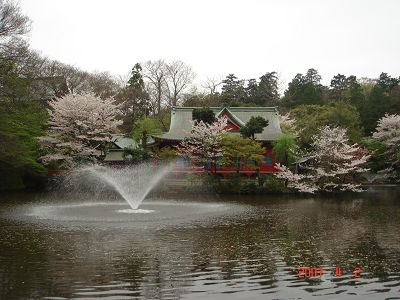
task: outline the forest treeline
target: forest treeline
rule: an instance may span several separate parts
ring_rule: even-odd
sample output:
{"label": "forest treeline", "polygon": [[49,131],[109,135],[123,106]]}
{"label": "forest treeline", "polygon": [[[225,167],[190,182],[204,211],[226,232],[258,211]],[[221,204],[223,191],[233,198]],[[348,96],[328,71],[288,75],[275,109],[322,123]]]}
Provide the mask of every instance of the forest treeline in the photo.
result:
{"label": "forest treeline", "polygon": [[[17,4],[9,1],[0,0],[0,178],[0,189],[32,188],[40,186],[47,170],[37,159],[43,154],[37,138],[47,134],[49,101],[71,93],[92,93],[101,98],[113,97],[119,105],[120,111],[119,119],[123,121],[120,130],[122,134],[131,136],[137,124],[146,117],[158,120],[162,130],[168,130],[169,111],[172,106],[277,106],[281,112],[290,112],[303,127],[310,131],[309,135],[303,134],[300,142],[307,146],[307,136],[311,136],[317,125],[337,125],[347,129],[351,140],[358,142],[364,141],[367,146],[374,148],[365,138],[371,135],[375,130],[378,120],[386,114],[400,114],[400,78],[383,72],[375,78],[359,78],[350,74],[337,74],[332,78],[329,86],[323,85],[318,70],[311,68],[303,74],[299,73],[289,83],[283,94],[279,94],[279,80],[277,72],[267,72],[258,78],[248,79],[241,79],[232,74],[220,79],[210,78],[199,87],[193,85],[195,73],[190,66],[179,60],[172,61],[160,60],[137,63],[127,61],[127,66],[134,65],[127,78],[115,77],[106,72],[88,72],[67,64],[47,58],[31,49],[25,35],[31,28],[31,20],[22,14]],[[379,161],[376,157],[374,169],[379,169]]]}

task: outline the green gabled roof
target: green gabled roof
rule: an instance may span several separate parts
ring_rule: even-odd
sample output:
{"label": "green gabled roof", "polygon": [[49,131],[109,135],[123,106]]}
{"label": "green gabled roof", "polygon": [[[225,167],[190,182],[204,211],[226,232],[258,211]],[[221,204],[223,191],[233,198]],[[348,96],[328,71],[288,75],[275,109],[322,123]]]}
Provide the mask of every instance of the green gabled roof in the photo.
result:
{"label": "green gabled roof", "polygon": [[[279,115],[278,111],[276,107],[211,107],[216,116],[220,115],[225,111],[240,125],[242,126],[248,122],[253,115],[255,117],[260,116],[269,121],[269,125],[265,127],[262,133],[254,135],[256,139],[262,141],[272,141],[278,139],[282,133],[280,126]],[[181,141],[185,138],[189,137],[192,127],[192,112],[196,107],[173,107],[171,113],[171,124],[168,132],[154,137],[158,139],[177,141]]]}
{"label": "green gabled roof", "polygon": [[126,137],[116,136],[114,137],[113,137],[112,141],[119,149],[123,149],[127,148],[134,149],[138,146],[136,141],[134,139]]}
{"label": "green gabled roof", "polygon": [[217,118],[223,114],[225,112],[231,117],[233,122],[235,123],[240,127],[244,126],[245,124],[245,123],[232,113],[229,108],[225,107],[222,110],[215,115],[216,117]]}
{"label": "green gabled roof", "polygon": [[[119,149],[123,149],[127,148],[132,149],[136,149],[139,145],[141,143],[136,142],[134,139],[126,137],[118,136],[114,136],[112,140],[112,142],[118,150]],[[151,144],[154,143],[154,140],[150,135],[147,139],[147,144]]]}
{"label": "green gabled roof", "polygon": [[107,153],[103,161],[108,162],[125,161],[124,156],[124,151],[119,149],[110,149]]}

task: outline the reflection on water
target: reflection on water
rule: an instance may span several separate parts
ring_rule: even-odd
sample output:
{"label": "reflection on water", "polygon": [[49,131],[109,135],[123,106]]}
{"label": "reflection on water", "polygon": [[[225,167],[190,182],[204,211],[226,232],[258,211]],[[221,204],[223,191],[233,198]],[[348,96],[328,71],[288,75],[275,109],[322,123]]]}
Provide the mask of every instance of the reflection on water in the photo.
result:
{"label": "reflection on water", "polygon": [[[0,299],[36,298],[59,299],[135,299],[139,298],[168,299],[184,298],[235,299],[316,299],[400,299],[400,188],[374,188],[362,195],[352,195],[335,199],[320,199],[270,196],[205,199],[208,209],[203,211],[195,206],[184,207],[187,200],[182,200],[182,211],[191,217],[183,216],[176,204],[163,218],[147,221],[155,226],[124,225],[129,222],[111,222],[109,227],[99,222],[75,222],[72,227],[68,222],[47,221],[42,219],[9,217],[19,213],[21,204],[46,198],[42,195],[10,195],[2,198],[0,224]],[[297,278],[298,267],[322,267],[324,271],[322,278],[308,279]],[[361,278],[354,278],[352,271],[357,267],[362,269]],[[340,267],[343,275],[339,277],[335,276],[336,267]],[[210,209],[212,203],[217,203],[214,211]],[[133,214],[122,214],[133,218]],[[151,218],[152,214],[141,214]]]}

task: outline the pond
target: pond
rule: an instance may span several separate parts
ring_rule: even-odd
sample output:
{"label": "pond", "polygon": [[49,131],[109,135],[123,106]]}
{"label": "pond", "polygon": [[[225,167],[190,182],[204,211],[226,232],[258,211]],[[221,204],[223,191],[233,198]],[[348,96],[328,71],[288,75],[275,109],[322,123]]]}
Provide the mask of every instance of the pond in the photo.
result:
{"label": "pond", "polygon": [[393,186],[373,186],[365,193],[338,197],[258,196],[206,196],[154,197],[146,199],[141,206],[142,213],[123,213],[128,206],[116,197],[91,199],[87,195],[53,192],[44,194],[16,193],[0,195],[0,299],[231,299],[400,299],[400,188]]}

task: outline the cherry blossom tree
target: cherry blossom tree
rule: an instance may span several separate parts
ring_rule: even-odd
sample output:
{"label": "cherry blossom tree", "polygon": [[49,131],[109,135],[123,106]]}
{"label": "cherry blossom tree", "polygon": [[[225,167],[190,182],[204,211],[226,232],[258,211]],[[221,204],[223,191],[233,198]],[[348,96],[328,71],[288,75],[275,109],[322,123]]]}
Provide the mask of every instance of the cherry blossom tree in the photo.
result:
{"label": "cherry blossom tree", "polygon": [[294,128],[296,121],[296,120],[291,117],[289,112],[285,114],[281,114],[280,117],[280,124],[283,129],[290,129]]}
{"label": "cherry blossom tree", "polygon": [[391,115],[387,114],[379,120],[376,130],[373,134],[373,138],[378,141],[382,142],[386,147],[386,154],[389,159],[387,171],[390,177],[393,177],[396,181],[400,180],[400,115]]}
{"label": "cherry blossom tree", "polygon": [[210,124],[200,121],[193,122],[192,130],[190,134],[190,137],[184,140],[176,147],[178,155],[185,157],[200,164],[206,164],[210,158],[215,160],[215,157],[221,154],[221,145],[223,136],[228,130],[226,129],[227,125],[227,121],[226,117],[222,116],[212,123]]}
{"label": "cherry blossom tree", "polygon": [[284,180],[287,188],[300,192],[305,193],[313,193],[319,190],[315,182],[315,179],[313,175],[297,174],[293,173],[287,166],[279,164],[275,164],[275,168],[276,168],[278,172],[273,174],[278,178]]}
{"label": "cherry blossom tree", "polygon": [[112,134],[117,132],[117,127],[123,122],[115,119],[119,112],[118,107],[112,98],[102,99],[90,93],[85,94],[68,94],[62,97],[57,98],[49,103],[50,107],[49,112],[50,116],[49,125],[49,137],[42,138],[42,142],[49,142],[52,146],[54,153],[41,157],[44,163],[55,160],[65,160],[69,162],[87,160],[96,160],[107,142],[111,141]]}
{"label": "cherry blossom tree", "polygon": [[357,174],[367,171],[364,167],[370,156],[356,144],[349,145],[346,130],[342,128],[325,126],[312,139],[312,151],[308,156],[308,160],[304,165],[305,174],[295,174],[285,166],[275,165],[279,171],[275,176],[285,180],[289,188],[302,192],[313,193],[317,191],[361,191],[360,185],[356,183]]}
{"label": "cherry blossom tree", "polygon": [[288,134],[294,138],[298,140],[299,136],[303,133],[304,128],[297,126],[296,127],[297,119],[293,118],[291,114],[287,113],[285,114],[280,115],[280,124],[282,131],[284,134]]}

